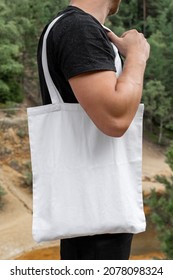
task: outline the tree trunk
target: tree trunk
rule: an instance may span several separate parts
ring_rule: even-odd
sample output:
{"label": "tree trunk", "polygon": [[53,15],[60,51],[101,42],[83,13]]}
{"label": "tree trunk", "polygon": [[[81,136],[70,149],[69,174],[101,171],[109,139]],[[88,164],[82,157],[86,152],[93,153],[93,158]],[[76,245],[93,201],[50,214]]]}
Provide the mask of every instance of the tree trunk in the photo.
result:
{"label": "tree trunk", "polygon": [[158,144],[161,144],[162,140],[163,132],[163,121],[161,118],[160,125],[160,129],[159,133]]}

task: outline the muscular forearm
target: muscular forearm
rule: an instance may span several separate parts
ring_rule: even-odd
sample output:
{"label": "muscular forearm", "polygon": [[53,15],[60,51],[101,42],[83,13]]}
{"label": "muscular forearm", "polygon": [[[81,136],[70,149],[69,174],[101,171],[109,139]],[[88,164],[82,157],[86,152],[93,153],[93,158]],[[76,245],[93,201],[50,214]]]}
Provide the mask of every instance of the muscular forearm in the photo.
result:
{"label": "muscular forearm", "polygon": [[137,57],[135,57],[130,56],[126,58],[124,65],[123,71],[119,78],[117,79],[116,88],[115,87],[116,92],[119,97],[121,96],[120,101],[121,99],[121,105],[120,107],[124,113],[125,114],[127,114],[127,118],[131,119],[134,115],[140,102],[142,95],[143,85],[144,75],[146,64],[146,62],[136,58]]}
{"label": "muscular forearm", "polygon": [[110,39],[116,46],[120,52],[125,58],[124,68],[122,73],[116,81],[115,89],[116,93],[114,100],[114,104],[116,104],[114,108],[115,118],[118,124],[118,121],[124,129],[129,126],[136,112],[142,96],[143,85],[144,75],[147,60],[149,56],[150,49],[149,45],[144,37],[142,33],[139,33],[135,30],[131,30],[126,32],[120,37],[116,36],[113,32],[107,32]]}
{"label": "muscular forearm", "polygon": [[125,61],[122,74],[120,76],[118,79],[118,83],[123,82],[131,84],[135,86],[141,87],[142,90],[143,86],[143,82],[144,74],[146,66],[146,61],[144,61],[141,59],[134,56],[132,56],[128,55],[130,56],[126,58]]}

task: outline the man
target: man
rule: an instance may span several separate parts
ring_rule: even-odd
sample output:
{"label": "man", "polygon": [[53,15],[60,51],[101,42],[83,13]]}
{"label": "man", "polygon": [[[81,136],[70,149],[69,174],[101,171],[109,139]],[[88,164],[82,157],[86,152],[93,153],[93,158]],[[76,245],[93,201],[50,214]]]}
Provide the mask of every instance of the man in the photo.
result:
{"label": "man", "polygon": [[[143,79],[147,60],[149,56],[150,47],[143,35],[135,30],[126,31],[119,39],[114,33],[105,31],[103,25],[107,16],[117,12],[121,0],[72,0],[67,8],[62,12],[63,16],[55,25],[52,29],[48,37],[47,44],[47,53],[49,70],[52,78],[61,95],[64,102],[71,103],[79,102],[90,118],[101,131],[107,135],[115,137],[119,137],[123,135],[128,128],[135,115],[141,99],[143,86]],[[130,254],[130,250],[132,238],[132,233],[122,233],[118,234],[107,234],[66,239],[61,241],[61,259],[128,259]],[[38,61],[42,96],[44,104],[51,103],[43,75],[41,64],[41,50],[44,31],[41,37],[38,50]],[[118,78],[114,62],[115,56],[110,40],[114,44],[125,59],[123,70]]]}

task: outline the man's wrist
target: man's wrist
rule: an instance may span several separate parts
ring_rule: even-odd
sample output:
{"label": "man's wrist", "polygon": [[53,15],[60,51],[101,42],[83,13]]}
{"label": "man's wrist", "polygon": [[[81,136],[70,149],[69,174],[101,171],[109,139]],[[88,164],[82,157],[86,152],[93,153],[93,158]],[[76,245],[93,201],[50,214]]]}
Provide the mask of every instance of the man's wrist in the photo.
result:
{"label": "man's wrist", "polygon": [[140,65],[144,67],[146,67],[146,62],[147,62],[146,58],[142,55],[132,54],[128,54],[125,59],[125,62],[128,63],[136,65],[136,64]]}

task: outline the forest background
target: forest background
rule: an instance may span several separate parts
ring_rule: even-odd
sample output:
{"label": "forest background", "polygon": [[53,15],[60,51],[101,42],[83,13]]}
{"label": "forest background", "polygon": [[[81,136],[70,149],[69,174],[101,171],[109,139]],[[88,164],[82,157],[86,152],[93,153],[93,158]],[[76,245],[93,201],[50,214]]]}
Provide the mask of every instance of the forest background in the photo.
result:
{"label": "forest background", "polygon": [[[172,93],[173,85],[173,25],[172,21],[173,15],[173,0],[157,0],[153,1],[145,0],[122,0],[121,6],[118,14],[111,17],[107,20],[106,25],[114,31],[119,36],[125,31],[134,28],[143,33],[148,40],[151,46],[151,55],[147,67],[144,84],[143,102],[145,103],[145,130],[159,143],[167,144],[173,133],[173,97]],[[67,0],[5,0],[0,0],[0,102],[0,107],[13,107],[20,103],[30,101],[36,105],[40,103],[40,98],[36,59],[38,39],[43,28],[54,16],[70,2]]]}

